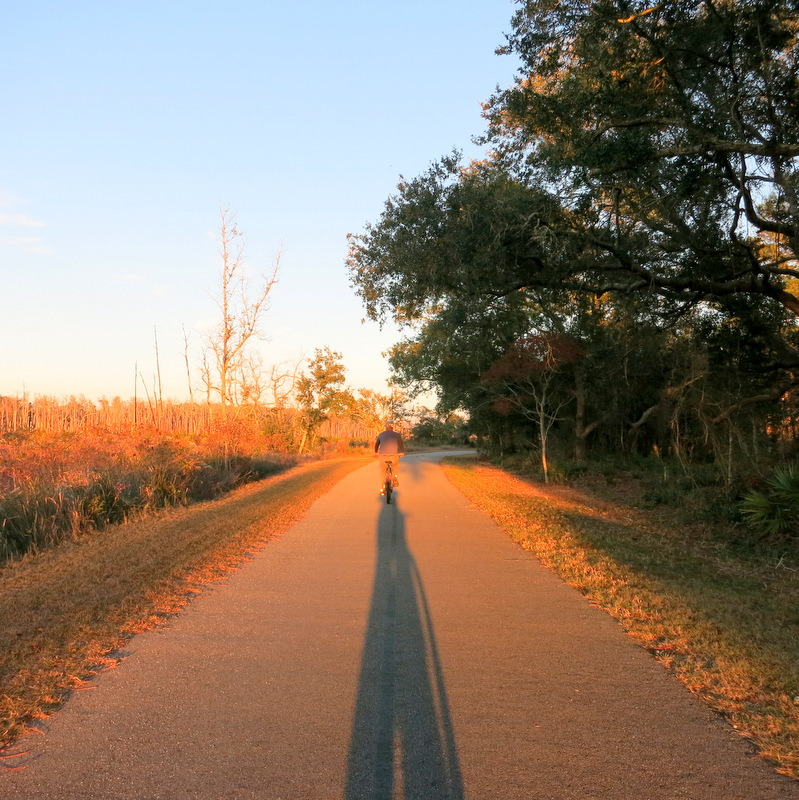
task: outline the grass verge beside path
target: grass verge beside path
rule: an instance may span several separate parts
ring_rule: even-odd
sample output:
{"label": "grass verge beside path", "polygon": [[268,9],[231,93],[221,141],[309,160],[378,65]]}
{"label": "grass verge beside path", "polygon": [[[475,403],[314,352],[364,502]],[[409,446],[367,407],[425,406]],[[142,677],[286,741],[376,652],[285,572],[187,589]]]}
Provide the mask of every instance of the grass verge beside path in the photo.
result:
{"label": "grass verge beside path", "polygon": [[784,775],[799,777],[799,564],[739,554],[700,528],[676,527],[648,512],[561,486],[547,486],[513,476],[497,468],[466,460],[444,462],[449,480],[525,548],[614,617],[636,639],[757,747]]}
{"label": "grass verge beside path", "polygon": [[297,521],[315,500],[346,475],[363,464],[362,458],[309,464],[234,491],[223,499],[168,512],[163,515],[112,527],[47,551],[0,566],[0,747],[6,746],[31,723],[56,709],[70,690],[77,688],[103,668],[116,664],[115,652],[135,633],[154,627],[181,608],[203,586],[228,574],[267,542]]}

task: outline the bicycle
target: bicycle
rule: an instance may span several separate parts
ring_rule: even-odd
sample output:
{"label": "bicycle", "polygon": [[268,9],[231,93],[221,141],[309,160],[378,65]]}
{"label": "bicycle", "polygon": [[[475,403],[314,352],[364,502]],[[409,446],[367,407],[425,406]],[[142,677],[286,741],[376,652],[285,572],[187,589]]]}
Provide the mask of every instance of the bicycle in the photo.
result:
{"label": "bicycle", "polygon": [[386,499],[386,503],[390,504],[394,486],[394,477],[392,461],[387,459],[385,462],[385,477],[383,491]]}

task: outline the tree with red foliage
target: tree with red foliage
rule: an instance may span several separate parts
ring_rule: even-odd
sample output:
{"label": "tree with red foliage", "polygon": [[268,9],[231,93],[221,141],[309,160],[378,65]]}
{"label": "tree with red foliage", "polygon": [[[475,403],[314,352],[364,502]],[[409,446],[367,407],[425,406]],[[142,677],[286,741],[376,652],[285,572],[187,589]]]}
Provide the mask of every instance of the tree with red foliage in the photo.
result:
{"label": "tree with red foliage", "polygon": [[561,334],[545,332],[525,336],[515,342],[482,376],[482,383],[498,392],[491,405],[496,413],[507,415],[515,410],[536,424],[541,452],[541,461],[545,482],[549,482],[548,455],[548,441],[551,428],[560,417],[561,408],[574,399],[574,391],[565,390],[562,379],[564,366],[581,361],[585,352],[575,341]]}

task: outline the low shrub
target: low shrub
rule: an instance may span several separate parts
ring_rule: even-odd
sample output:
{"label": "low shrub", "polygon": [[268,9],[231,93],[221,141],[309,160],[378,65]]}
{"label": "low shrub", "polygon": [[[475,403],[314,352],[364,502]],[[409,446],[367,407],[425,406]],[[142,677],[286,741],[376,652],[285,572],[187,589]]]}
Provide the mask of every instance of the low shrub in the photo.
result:
{"label": "low shrub", "polygon": [[740,505],[740,511],[744,520],[761,538],[774,543],[786,543],[795,544],[799,543],[799,466],[794,465],[779,469],[767,480],[764,492],[753,488],[744,497]]}
{"label": "low shrub", "polygon": [[241,484],[281,472],[296,463],[296,458],[288,455],[255,454],[226,459],[218,455],[217,443],[204,444],[193,439],[157,438],[146,435],[138,438],[59,437],[4,440],[5,469],[0,474],[0,562],[34,551],[45,549],[65,539],[128,520],[131,516],[150,511],[214,498]]}
{"label": "low shrub", "polygon": [[558,461],[550,465],[549,474],[550,480],[557,483],[570,483],[576,479],[589,473],[589,466],[586,462],[580,461],[565,461]]}

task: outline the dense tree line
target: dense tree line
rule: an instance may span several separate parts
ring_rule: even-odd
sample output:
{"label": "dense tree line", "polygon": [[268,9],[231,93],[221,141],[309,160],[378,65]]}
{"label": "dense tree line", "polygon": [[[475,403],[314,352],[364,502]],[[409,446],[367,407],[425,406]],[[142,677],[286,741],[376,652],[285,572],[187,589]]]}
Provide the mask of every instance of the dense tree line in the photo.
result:
{"label": "dense tree line", "polygon": [[799,175],[799,80],[797,4],[786,0],[629,2],[580,0],[527,0],[520,3],[503,51],[517,55],[522,65],[514,85],[485,103],[487,159],[464,164],[457,153],[438,159],[423,175],[401,182],[378,220],[350,239],[349,269],[371,318],[393,317],[409,331],[390,356],[399,383],[413,389],[436,388],[442,412],[465,408],[475,429],[499,452],[537,445],[545,471],[549,447],[580,461],[593,452],[673,454],[684,462],[713,462],[725,477],[790,451],[794,445],[799,387]]}

